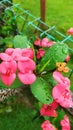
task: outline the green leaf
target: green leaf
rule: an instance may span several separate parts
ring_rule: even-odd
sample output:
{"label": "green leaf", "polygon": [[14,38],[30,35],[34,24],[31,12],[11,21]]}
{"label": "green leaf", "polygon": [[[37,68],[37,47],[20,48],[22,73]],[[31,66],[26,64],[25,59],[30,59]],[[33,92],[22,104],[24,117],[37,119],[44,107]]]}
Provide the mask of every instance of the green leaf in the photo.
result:
{"label": "green leaf", "polygon": [[14,46],[14,48],[29,48],[31,43],[29,42],[26,36],[16,35],[14,38],[13,42]]}
{"label": "green leaf", "polygon": [[[44,57],[42,58],[39,66],[39,73],[41,69],[42,70],[43,70],[44,67],[44,71],[47,70],[51,70],[55,68],[56,66],[56,62],[60,62],[64,61],[68,53],[68,46],[66,44],[62,43],[63,44],[57,43],[55,44],[49,48],[46,49]],[[47,63],[48,63],[48,64],[47,65]],[[41,72],[42,72],[42,71],[41,71]]]}
{"label": "green leaf", "polygon": [[[54,80],[53,75],[52,73],[45,73],[47,74],[43,74],[42,77],[45,81],[49,84],[50,88],[51,89],[58,83],[56,82],[58,81]],[[51,91],[52,91],[53,90],[51,90]]]}
{"label": "green leaf", "polygon": [[11,86],[9,86],[5,85],[0,79],[0,88],[17,88],[22,86],[23,85],[17,77]]}
{"label": "green leaf", "polygon": [[63,120],[65,114],[66,114],[62,108],[59,108],[57,111],[58,115],[57,118],[53,118],[56,120],[52,120],[52,123],[56,125],[57,128],[61,129],[60,121]]}
{"label": "green leaf", "polygon": [[7,48],[12,47],[13,47],[13,38],[11,37],[6,37],[4,40],[4,42]]}
{"label": "green leaf", "polygon": [[45,104],[49,104],[53,101],[49,87],[47,83],[44,79],[38,77],[34,83],[32,84],[30,88],[31,88],[31,92],[33,93],[34,97],[38,99],[41,103]]}

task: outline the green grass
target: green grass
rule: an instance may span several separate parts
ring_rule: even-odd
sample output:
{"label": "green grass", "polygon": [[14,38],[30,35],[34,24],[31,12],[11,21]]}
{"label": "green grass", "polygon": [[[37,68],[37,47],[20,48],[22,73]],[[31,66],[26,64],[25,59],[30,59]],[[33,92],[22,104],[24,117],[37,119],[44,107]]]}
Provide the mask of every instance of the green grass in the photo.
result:
{"label": "green grass", "polygon": [[[73,15],[73,0],[46,0],[46,23],[49,25],[56,25],[57,28],[63,30],[61,31],[65,31],[65,33],[67,29],[71,27],[73,27],[73,21],[72,23]],[[31,10],[30,11],[31,13],[37,17],[40,17],[40,0],[35,0],[37,1],[31,0],[32,1],[27,0],[23,0],[19,1],[20,0],[14,0],[14,3],[18,3],[25,9]]]}

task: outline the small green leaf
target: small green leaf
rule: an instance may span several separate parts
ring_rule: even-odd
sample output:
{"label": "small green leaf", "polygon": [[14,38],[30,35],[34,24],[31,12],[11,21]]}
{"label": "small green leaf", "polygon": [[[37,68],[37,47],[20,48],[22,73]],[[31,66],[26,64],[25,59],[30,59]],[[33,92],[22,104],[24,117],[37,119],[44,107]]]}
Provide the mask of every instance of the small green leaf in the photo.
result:
{"label": "small green leaf", "polygon": [[[51,47],[46,49],[44,57],[41,59],[40,65],[39,65],[39,72],[40,72],[40,69],[44,67],[44,71],[47,71],[47,70],[52,70],[52,69],[55,69],[56,66],[56,62],[63,62],[68,54],[68,46],[66,44],[63,43],[61,44],[60,43],[57,43],[52,46]],[[51,61],[48,63],[48,61]],[[47,63],[48,63],[48,64]],[[45,65],[46,65],[46,66]],[[45,66],[45,67],[44,66]]]}
{"label": "small green leaf", "polygon": [[51,95],[51,93],[49,87],[47,83],[44,79],[38,77],[34,83],[32,84],[30,88],[31,88],[31,91],[35,97],[36,98],[42,103],[45,104],[50,104],[53,100],[53,99]]}
{"label": "small green leaf", "polygon": [[14,46],[14,48],[29,48],[31,43],[29,42],[26,36],[16,35],[14,38],[13,42]]}

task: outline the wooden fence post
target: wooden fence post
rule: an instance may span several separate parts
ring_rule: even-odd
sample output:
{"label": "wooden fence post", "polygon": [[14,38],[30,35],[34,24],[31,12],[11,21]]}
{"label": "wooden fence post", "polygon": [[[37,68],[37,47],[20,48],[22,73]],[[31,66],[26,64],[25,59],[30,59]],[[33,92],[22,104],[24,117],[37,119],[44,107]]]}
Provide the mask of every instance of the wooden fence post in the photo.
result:
{"label": "wooden fence post", "polygon": [[40,13],[41,19],[44,23],[45,22],[46,16],[46,0],[40,0]]}

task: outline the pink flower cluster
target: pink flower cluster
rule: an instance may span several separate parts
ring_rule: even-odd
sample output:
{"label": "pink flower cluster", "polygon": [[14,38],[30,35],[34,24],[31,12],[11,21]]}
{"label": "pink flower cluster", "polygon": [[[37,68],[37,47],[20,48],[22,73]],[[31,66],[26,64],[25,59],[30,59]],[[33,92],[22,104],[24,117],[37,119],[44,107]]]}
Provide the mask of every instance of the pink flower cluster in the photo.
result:
{"label": "pink flower cluster", "polygon": [[57,42],[52,41],[47,38],[43,38],[42,40],[39,38],[38,37],[34,43],[34,45],[36,45],[42,47],[49,47],[55,44]]}
{"label": "pink flower cluster", "polygon": [[66,77],[62,76],[62,74],[60,72],[56,71],[54,72],[53,73],[53,78],[57,81],[57,85],[53,88],[52,93],[52,95],[55,101],[61,105],[61,106],[65,108],[69,108],[73,106],[73,103],[70,90],[69,91],[70,84],[70,80]]}
{"label": "pink flower cluster", "polygon": [[[65,115],[63,120],[60,121],[61,127],[62,125],[62,130],[70,130],[70,124],[69,119],[67,115]],[[53,126],[50,122],[50,121],[47,120],[43,122],[41,126],[42,130],[59,130]]]}
{"label": "pink flower cluster", "polygon": [[42,57],[44,56],[45,52],[44,48],[43,50],[42,48],[48,47],[48,48],[55,44],[57,42],[52,41],[47,38],[43,38],[42,40],[39,38],[38,37],[34,43],[34,45],[41,47],[43,47],[39,49],[38,49],[37,53],[37,57],[36,55],[37,59],[43,58]]}
{"label": "pink flower cluster", "polygon": [[2,62],[0,64],[0,76],[2,81],[5,85],[10,86],[14,81],[16,77],[16,75],[17,75],[20,81],[24,84],[32,84],[36,79],[36,77],[34,73],[34,70],[36,66],[34,60],[33,62],[34,52],[33,50],[29,48],[23,49],[18,48],[14,49],[13,48],[9,48],[7,49],[6,49],[5,53],[0,53],[0,58]]}

